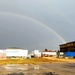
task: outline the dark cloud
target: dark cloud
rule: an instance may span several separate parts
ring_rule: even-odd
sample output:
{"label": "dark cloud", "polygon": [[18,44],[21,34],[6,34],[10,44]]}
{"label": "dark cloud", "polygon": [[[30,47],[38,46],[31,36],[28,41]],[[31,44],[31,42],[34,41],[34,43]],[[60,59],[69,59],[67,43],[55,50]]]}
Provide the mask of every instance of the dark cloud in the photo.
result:
{"label": "dark cloud", "polygon": [[[75,16],[74,18],[75,14],[75,10],[74,9],[75,5],[75,1],[73,0],[65,0],[67,1],[63,0],[64,1],[57,0],[51,1],[53,0],[46,0],[48,1],[43,0],[39,1],[40,0],[16,0],[12,1],[14,0],[9,1],[11,0],[4,1],[6,0],[2,0],[1,2],[0,0],[0,12],[16,13],[18,14],[25,15],[37,20],[47,26],[51,28],[59,34],[59,36],[68,41],[72,41],[75,40],[75,34],[74,36],[75,28],[74,30],[75,26]],[[20,47],[26,49],[32,50],[34,49],[38,49],[42,50],[46,48],[51,49],[59,49],[59,45],[64,42],[58,38],[56,35],[46,28],[38,23],[38,25],[36,22],[32,22],[31,20],[26,19],[19,16],[11,15],[4,15],[0,14],[0,48],[4,48],[16,46],[14,47]]]}

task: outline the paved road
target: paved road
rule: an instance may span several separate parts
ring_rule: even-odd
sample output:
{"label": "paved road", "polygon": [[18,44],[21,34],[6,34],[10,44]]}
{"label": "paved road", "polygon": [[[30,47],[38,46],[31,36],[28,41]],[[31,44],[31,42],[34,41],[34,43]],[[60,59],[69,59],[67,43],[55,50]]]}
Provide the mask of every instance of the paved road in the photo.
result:
{"label": "paved road", "polygon": [[0,75],[75,75],[75,63],[52,63],[48,64],[39,64],[41,65],[27,64],[22,65],[16,64],[11,64],[13,65],[9,64],[4,66],[0,66]]}

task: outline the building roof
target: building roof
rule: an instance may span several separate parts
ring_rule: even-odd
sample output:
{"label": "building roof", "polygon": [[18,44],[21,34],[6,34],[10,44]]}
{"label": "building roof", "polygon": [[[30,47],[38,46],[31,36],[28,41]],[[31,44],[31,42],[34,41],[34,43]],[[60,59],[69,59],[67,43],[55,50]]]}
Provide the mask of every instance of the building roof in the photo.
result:
{"label": "building roof", "polygon": [[21,49],[23,48],[15,47],[10,47],[8,48],[6,49]]}
{"label": "building roof", "polygon": [[66,44],[75,43],[75,41],[70,42],[66,43]]}
{"label": "building roof", "polygon": [[49,50],[47,51],[42,51],[45,52],[56,52],[56,50]]}

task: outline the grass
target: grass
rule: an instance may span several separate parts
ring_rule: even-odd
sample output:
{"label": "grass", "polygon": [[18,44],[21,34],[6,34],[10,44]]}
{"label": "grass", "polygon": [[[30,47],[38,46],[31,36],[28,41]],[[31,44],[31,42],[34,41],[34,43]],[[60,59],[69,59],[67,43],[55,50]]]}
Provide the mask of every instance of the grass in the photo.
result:
{"label": "grass", "polygon": [[37,58],[25,59],[12,59],[0,60],[0,65],[13,64],[36,64],[47,63],[51,63],[55,62],[53,63],[58,62],[71,62],[69,61],[75,62],[74,58],[73,60],[71,59],[65,59],[59,58],[49,57],[45,58],[47,57],[39,57],[41,58]]}
{"label": "grass", "polygon": [[44,63],[49,62],[47,63],[52,62],[48,59],[44,58],[33,58],[29,59],[12,59],[0,60],[0,65],[13,64],[35,64]]}

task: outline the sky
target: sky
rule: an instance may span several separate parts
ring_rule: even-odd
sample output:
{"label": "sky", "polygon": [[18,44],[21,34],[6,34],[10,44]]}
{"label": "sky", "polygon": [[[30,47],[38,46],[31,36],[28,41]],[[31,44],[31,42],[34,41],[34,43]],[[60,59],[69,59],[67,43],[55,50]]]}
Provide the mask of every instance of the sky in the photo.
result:
{"label": "sky", "polygon": [[17,47],[30,50],[36,50],[34,49],[41,50],[48,49],[53,50],[57,50],[61,49],[59,47],[60,44],[63,44],[67,42],[75,41],[75,10],[75,0],[0,0],[0,49],[5,49],[11,47]]}

